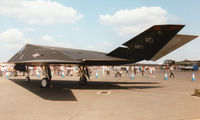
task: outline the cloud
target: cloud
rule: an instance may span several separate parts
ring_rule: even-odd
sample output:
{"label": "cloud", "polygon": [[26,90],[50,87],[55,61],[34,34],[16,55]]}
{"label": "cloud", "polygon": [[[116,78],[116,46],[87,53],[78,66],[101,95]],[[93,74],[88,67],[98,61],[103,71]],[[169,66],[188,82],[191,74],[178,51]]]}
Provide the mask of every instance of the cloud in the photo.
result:
{"label": "cloud", "polygon": [[18,49],[25,45],[26,44],[32,42],[32,39],[30,38],[26,38],[24,37],[24,33],[18,29],[14,28],[10,28],[12,29],[8,29],[1,33],[0,34],[0,41],[2,46],[9,49],[10,48],[14,49]]}
{"label": "cloud", "polygon": [[0,33],[0,41],[2,41],[10,43],[14,42],[15,43],[20,41],[24,39],[23,36],[24,38],[24,34],[18,29],[17,29],[11,28],[13,29],[9,29],[4,32]]}
{"label": "cloud", "polygon": [[40,40],[42,42],[48,42],[51,43],[49,42],[53,43],[56,42],[52,36],[48,35],[45,35],[41,37]]}
{"label": "cloud", "polygon": [[114,49],[115,46],[116,45],[108,41],[101,41],[101,42],[94,44],[90,45],[85,49],[91,50],[105,52],[109,52]]}
{"label": "cloud", "polygon": [[[99,16],[102,24],[111,26],[119,35],[126,35],[135,34],[141,32],[145,29],[155,24],[163,24],[167,23],[169,19],[168,16],[168,12],[160,7],[143,7],[139,8],[129,10],[127,9],[117,11],[117,12],[112,15],[108,14],[102,15]],[[177,20],[174,16],[173,19],[173,20]]]}
{"label": "cloud", "polygon": [[5,47],[18,49],[22,47],[26,44],[28,43],[32,44],[36,44],[40,43],[42,45],[46,45],[62,47],[72,47],[72,44],[71,44],[66,41],[56,40],[53,36],[49,35],[44,35],[33,40],[30,38],[25,37],[23,32],[18,29],[14,28],[10,28],[12,29],[5,30],[4,32],[0,33],[0,39],[1,45]]}
{"label": "cloud", "polygon": [[23,31],[34,32],[36,31],[36,29],[28,27],[23,29],[25,30]]}
{"label": "cloud", "polygon": [[64,6],[61,4],[57,2],[53,2],[49,0],[8,0],[4,1],[0,1],[0,15],[10,16],[11,17],[15,17],[26,22],[30,24],[47,24],[66,23],[73,23],[82,18],[83,16],[83,15],[79,13],[74,9],[71,7]]}
{"label": "cloud", "polygon": [[1,60],[5,61],[4,62],[8,60],[8,58],[9,58],[25,45],[25,44],[30,42],[33,41],[29,38],[25,38],[24,35],[24,33],[18,29],[14,28],[10,28],[12,29],[8,29],[3,32],[0,33],[0,43],[1,41],[0,48],[0,53],[2,57]]}
{"label": "cloud", "polygon": [[31,39],[27,38],[25,38],[23,32],[22,32],[18,29],[13,28],[9,29],[1,33],[0,34],[0,41],[2,45],[3,43],[4,47],[13,48],[15,48],[16,49],[21,47],[26,43],[31,41]]}
{"label": "cloud", "polygon": [[66,47],[64,48],[69,47],[71,47],[69,48],[73,47],[73,45],[66,41],[65,42],[57,40],[52,36],[50,35],[46,35],[42,36],[42,37],[38,39],[39,40],[35,42],[42,44],[40,45],[44,45],[54,46],[61,47]]}

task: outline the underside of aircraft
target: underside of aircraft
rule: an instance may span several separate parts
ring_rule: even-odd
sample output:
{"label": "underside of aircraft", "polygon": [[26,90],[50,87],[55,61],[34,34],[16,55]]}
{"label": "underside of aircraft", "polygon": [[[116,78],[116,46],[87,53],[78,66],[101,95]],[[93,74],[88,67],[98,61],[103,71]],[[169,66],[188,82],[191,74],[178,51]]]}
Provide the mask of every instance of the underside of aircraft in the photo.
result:
{"label": "underside of aircraft", "polygon": [[84,85],[87,83],[87,79],[89,79],[89,73],[87,67],[88,66],[112,65],[120,65],[133,63],[138,62],[144,60],[150,60],[155,61],[187,43],[194,39],[198,37],[193,35],[184,35],[176,34],[186,25],[154,25],[140,34],[136,36],[128,41],[124,43],[122,47],[119,47],[109,53],[95,52],[97,51],[82,50],[65,48],[45,46],[39,45],[28,44],[26,45],[12,57],[8,61],[8,63],[14,63],[16,70],[22,71],[27,73],[26,81],[29,82],[30,80],[28,66],[44,66],[44,72],[46,77],[43,78],[41,84],[43,88],[49,87],[51,83],[51,74],[50,65],[56,65],[61,64],[59,65],[70,64],[75,64],[79,66],[81,75],[80,76],[80,83]]}

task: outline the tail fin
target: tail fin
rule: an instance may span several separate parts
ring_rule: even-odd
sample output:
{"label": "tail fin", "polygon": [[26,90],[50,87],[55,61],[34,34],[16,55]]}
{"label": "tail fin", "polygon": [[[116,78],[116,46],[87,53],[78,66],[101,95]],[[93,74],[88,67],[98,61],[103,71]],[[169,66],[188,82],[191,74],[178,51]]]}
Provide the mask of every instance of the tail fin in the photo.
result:
{"label": "tail fin", "polygon": [[[126,47],[119,47],[106,55],[110,56],[117,57],[121,58],[130,59],[134,62],[137,62],[143,60],[150,60],[171,40],[185,25],[155,25],[135,37],[123,44]],[[157,57],[152,60],[157,60],[160,56],[158,55]]]}

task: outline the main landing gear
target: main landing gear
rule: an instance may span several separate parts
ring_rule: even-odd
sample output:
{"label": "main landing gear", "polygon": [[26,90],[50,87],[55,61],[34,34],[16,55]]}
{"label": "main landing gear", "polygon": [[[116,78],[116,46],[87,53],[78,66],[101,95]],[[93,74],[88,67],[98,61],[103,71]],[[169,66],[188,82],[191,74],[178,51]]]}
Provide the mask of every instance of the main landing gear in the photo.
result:
{"label": "main landing gear", "polygon": [[80,72],[80,76],[79,83],[82,85],[86,85],[87,83],[87,78],[90,79],[88,68],[84,66],[79,66]]}
{"label": "main landing gear", "polygon": [[26,83],[30,82],[30,77],[28,75],[25,79],[25,82],[28,82]]}
{"label": "main landing gear", "polygon": [[41,86],[43,88],[50,88],[51,86],[51,81],[52,77],[51,72],[49,65],[45,65],[44,68],[44,73],[45,77],[43,79],[42,77]]}
{"label": "main landing gear", "polygon": [[28,67],[27,65],[25,69],[27,70],[25,71],[27,75],[25,79],[25,82],[28,82],[26,83],[30,82],[29,71]]}
{"label": "main landing gear", "polygon": [[50,80],[48,78],[44,77],[41,82],[41,87],[45,88],[49,88],[50,86]]}
{"label": "main landing gear", "polygon": [[[44,76],[46,76],[42,78],[41,83],[41,87],[44,88],[48,88],[52,87],[51,82],[52,77],[51,72],[51,70],[48,64],[44,66],[43,67]],[[90,79],[88,68],[85,66],[79,66],[80,69],[79,74],[80,72],[80,77],[79,82],[81,85],[85,85],[87,84],[87,80]],[[30,82],[29,72],[28,70],[28,66],[26,71],[27,73],[27,77],[25,79],[26,82]]]}

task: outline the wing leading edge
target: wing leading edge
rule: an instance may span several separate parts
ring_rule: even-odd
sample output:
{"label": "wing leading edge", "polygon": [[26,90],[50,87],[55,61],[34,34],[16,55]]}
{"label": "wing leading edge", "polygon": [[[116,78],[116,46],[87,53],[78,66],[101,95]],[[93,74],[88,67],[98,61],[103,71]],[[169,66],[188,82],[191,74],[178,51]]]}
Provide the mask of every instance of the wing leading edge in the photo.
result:
{"label": "wing leading edge", "polygon": [[82,50],[73,49],[56,47],[45,46],[39,45],[27,44],[9,60],[8,59],[8,63],[22,64],[27,65],[39,65],[47,63],[50,64],[76,64],[95,65],[103,65],[116,64],[120,64],[123,62],[128,62],[129,64],[129,60],[115,57],[107,56],[106,57],[106,53],[98,52],[94,51]]}

